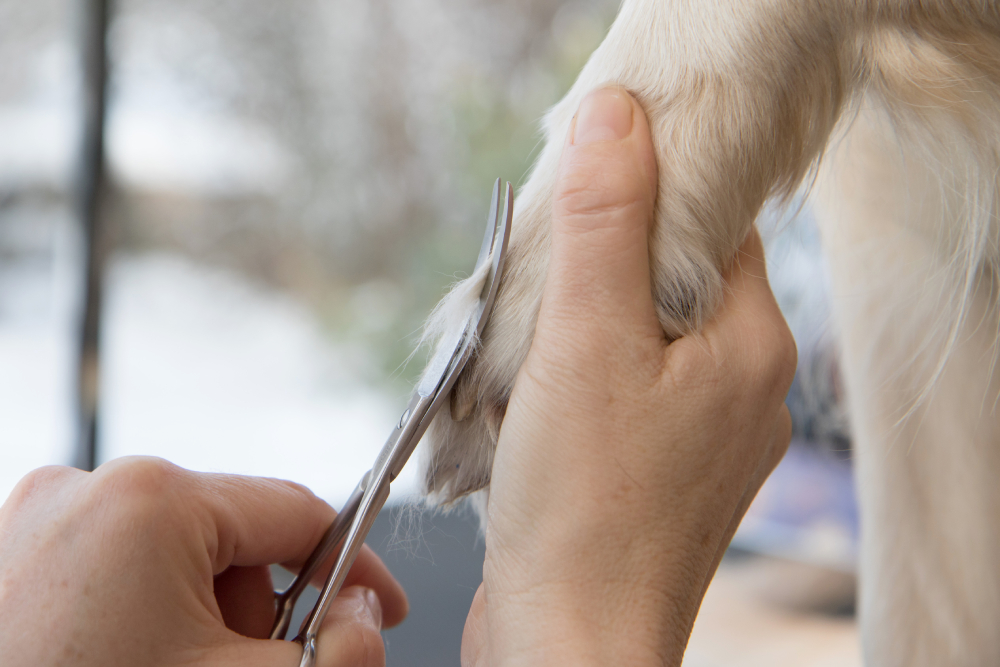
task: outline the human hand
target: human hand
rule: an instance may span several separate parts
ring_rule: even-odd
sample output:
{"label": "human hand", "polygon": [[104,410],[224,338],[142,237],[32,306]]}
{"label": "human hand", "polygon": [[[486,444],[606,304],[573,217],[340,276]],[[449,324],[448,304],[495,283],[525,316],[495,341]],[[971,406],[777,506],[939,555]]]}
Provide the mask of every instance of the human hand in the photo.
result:
{"label": "human hand", "polygon": [[647,123],[640,106],[622,90],[605,88],[582,103],[562,157],[553,208],[551,260],[533,344],[514,385],[495,456],[489,504],[484,581],[469,613],[463,643],[463,665],[596,664],[679,665],[702,596],[744,512],[788,446],[792,423],[783,402],[795,370],[795,344],[767,284],[761,239],[752,231],[726,278],[728,287],[721,311],[699,334],[668,342],[656,316],[651,291],[647,241],[658,177]]}
{"label": "human hand", "polygon": [[[292,569],[300,568],[336,513],[304,487],[280,480],[194,473],[153,458],[127,458],[106,463],[92,473],[61,467],[40,468],[23,479],[0,510],[0,638],[4,667],[73,666],[115,667],[224,666],[297,667],[302,653],[298,643],[266,640],[274,617],[274,601],[268,564],[280,562]],[[384,648],[379,629],[399,623],[407,613],[406,595],[376,555],[365,546],[350,573],[343,592],[333,604],[317,640],[320,666],[373,667],[384,664]],[[316,578],[326,577],[330,564]]]}

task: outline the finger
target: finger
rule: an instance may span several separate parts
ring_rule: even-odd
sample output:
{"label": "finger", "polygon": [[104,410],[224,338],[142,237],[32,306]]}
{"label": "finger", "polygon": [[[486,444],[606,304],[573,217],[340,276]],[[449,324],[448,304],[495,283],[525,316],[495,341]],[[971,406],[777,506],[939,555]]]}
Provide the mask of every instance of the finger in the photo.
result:
{"label": "finger", "polygon": [[235,632],[247,637],[263,639],[268,637],[274,620],[275,612],[273,586],[268,565],[246,567],[232,566],[214,578],[213,587],[217,603],[226,627]]}
{"label": "finger", "polygon": [[[379,556],[366,544],[362,548],[345,581],[344,588],[357,585],[369,587],[377,591],[382,602],[383,612],[383,628],[393,628],[405,619],[409,611],[408,602],[405,592],[399,583],[391,574]],[[336,562],[336,552],[320,566],[310,582],[318,588],[322,588],[330,571]],[[282,563],[283,567],[297,573],[304,561]]]}
{"label": "finger", "polygon": [[[268,565],[242,567],[231,566],[214,578],[214,593],[226,627],[246,637],[259,638],[268,638],[275,615],[273,585]],[[377,555],[365,545],[363,551],[349,573],[343,588],[360,585],[383,591],[399,586],[386,569]],[[399,591],[399,595],[384,595],[391,603],[383,615],[383,628],[391,628],[403,621],[408,611],[408,606],[404,591]],[[312,579],[311,583],[318,588],[322,587],[334,561],[332,556]],[[299,567],[287,567],[294,572]],[[402,605],[397,601],[402,597]]]}
{"label": "finger", "polygon": [[334,510],[305,487],[284,480],[216,474],[196,474],[198,491],[196,502],[207,510],[217,539],[213,555],[213,566],[216,574],[232,565],[249,566],[304,559],[318,542],[325,529],[336,516]]}
{"label": "finger", "polygon": [[[296,570],[306,560],[336,515],[332,508],[303,486],[281,480],[229,475],[197,474],[197,500],[208,510],[216,539],[213,552],[213,573],[217,574],[231,566],[250,566],[284,563]],[[390,624],[396,624],[406,616],[408,605],[404,591],[372,549],[363,547],[351,571],[346,585],[360,584],[374,589],[379,596]]]}
{"label": "finger", "polygon": [[740,378],[741,383],[771,389],[772,396],[783,401],[791,384],[796,365],[796,348],[794,339],[776,301],[767,279],[763,245],[757,231],[753,229],[738,251],[732,266],[725,276],[726,288],[723,304],[715,316],[703,329],[700,335],[678,340],[675,351],[668,348],[669,355],[706,341],[716,361],[726,367],[730,378]]}
{"label": "finger", "polygon": [[404,590],[400,583],[395,579],[378,555],[365,544],[351,569],[345,581],[344,587],[359,585],[369,587],[375,590],[379,597],[382,609],[382,626],[387,629],[396,626],[406,618],[409,610],[408,601]]}
{"label": "finger", "polygon": [[385,663],[384,643],[380,633],[382,625],[382,613],[378,597],[371,588],[353,587],[344,590],[331,605],[330,610],[320,630],[317,643],[317,667],[383,667]]}
{"label": "finger", "polygon": [[484,584],[480,584],[470,608],[464,628],[461,646],[461,667],[478,667],[487,665],[488,647],[487,608]]}
{"label": "finger", "polygon": [[[383,667],[385,663],[384,645],[380,632],[382,614],[377,594],[371,589],[362,587],[345,588],[332,603],[317,638],[316,667]],[[302,645],[290,641],[250,639],[229,634],[220,640],[206,657],[205,664],[246,667],[295,667],[301,663]]]}
{"label": "finger", "polygon": [[703,334],[717,349],[736,350],[743,354],[749,341],[748,334],[766,341],[778,336],[791,336],[769,284],[767,276],[763,244],[756,228],[752,230],[738,250],[731,267],[724,275],[726,286],[723,303],[717,315],[703,328]]}
{"label": "finger", "polygon": [[540,317],[578,321],[581,312],[593,314],[598,321],[615,321],[626,316],[626,325],[652,328],[661,336],[651,295],[647,239],[656,193],[656,166],[648,125],[641,107],[622,88],[604,88],[593,92],[584,99],[574,120],[561,158],[553,200],[551,258]]}

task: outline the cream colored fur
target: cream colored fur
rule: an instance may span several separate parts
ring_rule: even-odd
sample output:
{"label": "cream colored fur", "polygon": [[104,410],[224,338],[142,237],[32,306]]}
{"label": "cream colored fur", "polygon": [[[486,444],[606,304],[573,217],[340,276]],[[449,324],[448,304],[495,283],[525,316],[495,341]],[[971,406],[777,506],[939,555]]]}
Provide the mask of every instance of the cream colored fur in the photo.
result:
{"label": "cream colored fur", "polygon": [[548,257],[550,200],[561,146],[573,114],[586,93],[604,84],[625,86],[648,113],[660,171],[656,216],[650,247],[658,313],[668,335],[676,337],[699,327],[719,304],[724,269],[768,198],[786,198],[815,178],[815,197],[831,267],[856,450],[862,524],[860,611],[866,660],[872,665],[995,665],[1000,663],[1000,427],[996,412],[1000,381],[993,373],[997,351],[998,177],[1000,170],[1000,9],[997,2],[961,0],[626,0],[615,23],[571,90],[545,119],[546,145],[516,202],[510,250],[493,317],[476,356],[453,392],[451,411],[436,418],[424,448],[426,490],[433,500],[446,503],[488,487],[493,451],[513,380],[531,342]]}

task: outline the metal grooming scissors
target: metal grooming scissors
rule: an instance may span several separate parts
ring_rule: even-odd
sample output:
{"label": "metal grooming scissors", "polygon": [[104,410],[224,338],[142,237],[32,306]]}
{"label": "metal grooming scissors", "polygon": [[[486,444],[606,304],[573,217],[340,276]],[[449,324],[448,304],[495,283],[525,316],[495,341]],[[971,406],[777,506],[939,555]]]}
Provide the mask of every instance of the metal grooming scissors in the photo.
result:
{"label": "metal grooming scissors", "polygon": [[277,612],[270,638],[285,639],[296,601],[322,563],[332,554],[343,538],[344,542],[316,605],[295,640],[304,647],[300,667],[315,667],[317,634],[331,604],[339,592],[379,512],[388,498],[391,483],[398,475],[432,420],[446,401],[455,382],[469,359],[490,316],[503,269],[513,213],[513,196],[511,184],[506,184],[502,215],[500,211],[501,180],[496,179],[485,234],[474,272],[489,262],[490,266],[477,306],[461,326],[446,334],[439,344],[398,423],[389,436],[373,467],[364,475],[338,516],[328,529],[290,586],[283,591],[275,593]]}

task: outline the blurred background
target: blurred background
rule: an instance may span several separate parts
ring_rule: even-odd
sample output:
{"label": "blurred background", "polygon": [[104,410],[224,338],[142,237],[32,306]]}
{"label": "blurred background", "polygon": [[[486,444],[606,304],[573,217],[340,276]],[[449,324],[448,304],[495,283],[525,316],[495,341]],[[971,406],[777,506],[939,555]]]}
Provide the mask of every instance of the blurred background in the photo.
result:
{"label": "blurred background", "polygon": [[[187,468],[295,478],[338,507],[370,464],[401,409],[422,360],[406,365],[423,319],[447,287],[473,267],[492,180],[522,181],[539,147],[538,120],[564,93],[613,20],[619,3],[609,0],[288,0],[278,3],[255,0],[0,0],[0,500],[28,470],[43,464],[79,462],[86,449],[97,463],[128,454],[159,455]],[[850,473],[849,438],[839,406],[834,340],[828,330],[828,295],[816,231],[805,203],[791,213],[764,215],[772,282],[800,345],[800,371],[789,400],[796,422],[796,444],[753,507],[706,601],[687,658],[688,665],[859,665],[852,614],[857,524]],[[481,575],[483,543],[470,516],[428,516],[413,507],[413,468],[409,465],[369,541],[389,561],[413,595],[413,617],[387,636],[390,665],[456,664],[463,619]]]}

